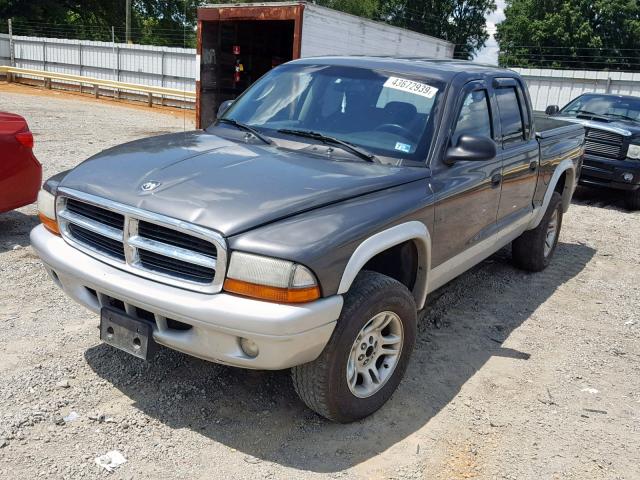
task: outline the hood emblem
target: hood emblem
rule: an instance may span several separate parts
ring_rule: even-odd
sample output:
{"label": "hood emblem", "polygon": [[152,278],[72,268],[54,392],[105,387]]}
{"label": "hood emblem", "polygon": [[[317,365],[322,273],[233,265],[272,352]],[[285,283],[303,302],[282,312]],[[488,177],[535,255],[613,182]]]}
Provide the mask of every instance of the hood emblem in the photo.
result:
{"label": "hood emblem", "polygon": [[160,184],[160,182],[154,181],[150,181],[141,185],[141,190],[145,192],[149,192],[155,190]]}

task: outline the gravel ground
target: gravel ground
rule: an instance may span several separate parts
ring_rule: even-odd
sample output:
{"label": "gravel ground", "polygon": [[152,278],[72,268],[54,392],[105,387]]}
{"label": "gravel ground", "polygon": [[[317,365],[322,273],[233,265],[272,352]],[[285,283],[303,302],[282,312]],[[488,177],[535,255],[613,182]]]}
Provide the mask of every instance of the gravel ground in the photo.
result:
{"label": "gravel ground", "polygon": [[[512,268],[507,248],[435,293],[419,330],[417,346],[406,377],[391,401],[372,417],[350,425],[331,424],[306,409],[297,398],[286,372],[250,372],[207,363],[166,349],[148,364],[99,343],[96,316],[70,301],[49,280],[29,244],[28,231],[37,223],[34,205],[0,216],[0,478],[103,478],[110,475],[96,465],[93,458],[117,449],[128,459],[110,477],[149,479],[245,478],[542,479],[640,479],[640,214],[624,211],[616,195],[580,190],[566,218],[554,263],[542,274],[527,274]],[[25,115],[35,133],[36,153],[44,165],[45,177],[72,166],[100,150],[131,139],[182,129],[185,121],[175,114],[9,85],[0,85],[0,109]]]}

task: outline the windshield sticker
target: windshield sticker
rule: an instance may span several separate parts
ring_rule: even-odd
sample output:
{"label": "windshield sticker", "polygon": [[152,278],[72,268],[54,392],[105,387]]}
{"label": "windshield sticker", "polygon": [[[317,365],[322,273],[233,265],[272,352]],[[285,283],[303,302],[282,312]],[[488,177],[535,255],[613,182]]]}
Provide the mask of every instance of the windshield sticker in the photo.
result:
{"label": "windshield sticker", "polygon": [[410,153],[411,147],[411,145],[399,142],[397,142],[395,146],[395,150],[398,150],[405,153]]}
{"label": "windshield sticker", "polygon": [[430,99],[434,97],[438,90],[437,88],[423,83],[395,77],[389,77],[384,84],[385,87],[425,97]]}

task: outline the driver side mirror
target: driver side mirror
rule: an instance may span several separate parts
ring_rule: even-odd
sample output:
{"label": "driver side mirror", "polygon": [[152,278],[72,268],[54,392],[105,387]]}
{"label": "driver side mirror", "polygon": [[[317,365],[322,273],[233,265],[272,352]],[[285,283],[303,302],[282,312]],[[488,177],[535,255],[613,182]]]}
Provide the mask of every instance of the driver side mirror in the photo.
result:
{"label": "driver side mirror", "polygon": [[451,165],[459,161],[483,161],[495,158],[497,154],[497,150],[495,142],[490,138],[485,136],[471,135],[462,135],[459,139],[458,144],[454,147],[450,147],[445,153],[444,164]]}
{"label": "driver side mirror", "polygon": [[229,108],[234,102],[234,100],[227,100],[223,102],[222,102],[219,107],[217,113],[217,118],[221,118],[223,115]]}
{"label": "driver side mirror", "polygon": [[545,109],[545,113],[548,115],[553,115],[557,114],[560,110],[558,105],[550,105]]}

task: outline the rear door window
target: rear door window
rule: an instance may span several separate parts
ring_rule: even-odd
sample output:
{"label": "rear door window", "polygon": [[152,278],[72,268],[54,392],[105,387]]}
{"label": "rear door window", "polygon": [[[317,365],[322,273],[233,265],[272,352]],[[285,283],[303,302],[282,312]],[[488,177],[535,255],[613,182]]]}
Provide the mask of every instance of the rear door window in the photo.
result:
{"label": "rear door window", "polygon": [[504,143],[509,143],[523,141],[525,137],[525,131],[523,119],[522,109],[515,87],[509,86],[496,89],[496,95],[499,111],[500,120],[502,131],[502,138]]}

